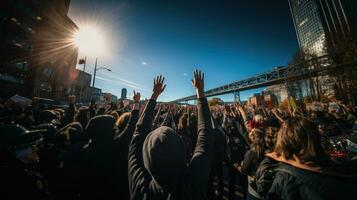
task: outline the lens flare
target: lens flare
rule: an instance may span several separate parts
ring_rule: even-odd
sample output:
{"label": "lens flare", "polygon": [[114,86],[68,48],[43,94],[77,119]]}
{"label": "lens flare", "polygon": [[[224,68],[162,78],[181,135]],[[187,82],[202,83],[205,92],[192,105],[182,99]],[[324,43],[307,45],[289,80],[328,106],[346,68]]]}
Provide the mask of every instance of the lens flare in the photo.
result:
{"label": "lens flare", "polygon": [[104,34],[100,31],[98,27],[87,25],[85,26],[81,27],[80,26],[78,31],[76,31],[73,35],[73,41],[74,45],[78,47],[80,54],[82,54],[90,56],[97,56],[104,55],[106,52],[105,43],[105,39]]}

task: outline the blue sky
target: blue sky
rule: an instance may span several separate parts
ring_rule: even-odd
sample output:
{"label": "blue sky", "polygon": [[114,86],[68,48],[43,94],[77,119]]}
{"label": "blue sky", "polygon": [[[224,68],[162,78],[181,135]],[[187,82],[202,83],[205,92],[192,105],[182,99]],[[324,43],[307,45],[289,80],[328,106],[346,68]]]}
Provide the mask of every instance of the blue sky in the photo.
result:
{"label": "blue sky", "polygon": [[[106,37],[108,54],[98,57],[98,65],[111,68],[113,72],[97,71],[96,86],[101,88],[105,92],[110,92],[119,96],[121,88],[126,87],[131,94],[133,89],[142,92],[143,97],[149,97],[151,93],[152,81],[156,75],[161,74],[166,77],[167,87],[160,100],[167,101],[194,94],[191,84],[192,71],[197,68],[203,70],[206,75],[206,89],[212,88],[248,77],[271,69],[275,66],[286,65],[298,46],[287,0],[264,1],[260,0],[210,1],[114,1],[72,0],[69,15],[80,27],[86,23],[95,23]],[[86,71],[93,73],[95,55],[90,55],[88,61]],[[241,92],[241,96],[244,100],[253,93],[262,89]],[[223,95],[223,99],[229,101],[233,100],[233,95]]]}

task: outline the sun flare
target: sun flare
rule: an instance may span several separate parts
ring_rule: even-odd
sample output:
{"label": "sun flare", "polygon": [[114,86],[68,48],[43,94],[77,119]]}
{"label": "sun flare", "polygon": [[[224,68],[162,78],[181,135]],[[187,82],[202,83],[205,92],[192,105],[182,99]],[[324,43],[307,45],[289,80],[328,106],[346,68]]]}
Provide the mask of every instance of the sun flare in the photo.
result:
{"label": "sun flare", "polygon": [[86,55],[90,55],[97,56],[102,55],[106,53],[105,43],[105,39],[104,35],[100,30],[99,28],[94,26],[88,25],[85,26],[81,27],[80,26],[78,31],[73,34],[73,41],[75,46],[79,48],[79,52],[82,54]]}

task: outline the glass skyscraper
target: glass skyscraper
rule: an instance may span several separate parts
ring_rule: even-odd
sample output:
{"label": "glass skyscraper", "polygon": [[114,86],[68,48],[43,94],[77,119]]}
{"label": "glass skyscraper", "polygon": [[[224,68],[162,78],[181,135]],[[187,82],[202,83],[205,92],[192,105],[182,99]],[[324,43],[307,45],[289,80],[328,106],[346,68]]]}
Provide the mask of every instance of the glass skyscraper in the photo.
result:
{"label": "glass skyscraper", "polygon": [[357,0],[288,0],[292,17],[296,32],[299,45],[302,50],[315,54],[319,56],[325,54],[325,45],[335,45],[338,41],[356,31],[357,19]]}

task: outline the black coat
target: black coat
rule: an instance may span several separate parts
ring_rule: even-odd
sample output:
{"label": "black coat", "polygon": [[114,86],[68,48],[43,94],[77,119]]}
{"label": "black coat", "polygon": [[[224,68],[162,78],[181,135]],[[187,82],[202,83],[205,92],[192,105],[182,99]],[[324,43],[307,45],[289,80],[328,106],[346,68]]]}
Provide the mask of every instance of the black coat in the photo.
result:
{"label": "black coat", "polygon": [[278,168],[284,170],[282,171],[279,170],[276,174],[275,178],[269,191],[268,196],[272,199],[282,199],[286,200],[293,199],[321,200],[326,199],[355,199],[357,194],[357,190],[356,179],[354,179],[336,174],[327,174],[310,171],[302,169],[287,164],[283,164]]}
{"label": "black coat", "polygon": [[189,166],[181,179],[175,189],[166,187],[165,185],[159,185],[144,167],[143,154],[142,150],[145,139],[150,132],[153,118],[156,101],[150,100],[149,101],[144,111],[137,124],[137,127],[130,145],[129,152],[129,183],[131,199],[201,199],[205,198],[207,188],[207,184],[212,163],[213,151],[213,139],[211,119],[207,101],[204,97],[198,100],[198,132],[197,143]]}
{"label": "black coat", "polygon": [[116,160],[117,172],[119,178],[117,181],[118,186],[117,188],[118,192],[120,195],[120,199],[130,199],[129,187],[128,180],[128,154],[130,142],[132,138],[133,134],[135,130],[135,126],[138,120],[139,114],[139,110],[133,110],[131,113],[128,123],[123,131],[115,138],[114,139],[115,151],[115,155],[117,155],[115,159]]}
{"label": "black coat", "polygon": [[50,199],[52,198],[47,189],[47,183],[41,175],[35,171],[29,166],[25,165],[19,161],[12,158],[9,162],[5,163],[0,163],[0,186],[1,184],[0,191],[0,199],[4,200],[9,199],[39,199],[37,200],[46,199]]}
{"label": "black coat", "polygon": [[[81,146],[75,145],[64,155],[64,169],[66,177],[68,181],[66,191],[70,196],[66,198],[72,198],[78,194],[79,194],[81,199],[129,199],[127,167],[127,159],[129,142],[132,136],[138,116],[138,110],[133,110],[129,122],[124,130],[114,139],[114,132],[112,129],[115,121],[112,116],[104,115],[98,116],[92,119],[96,119],[96,122],[90,122],[87,129],[87,133],[91,138],[93,142]],[[103,119],[98,121],[98,118],[102,118]]]}

